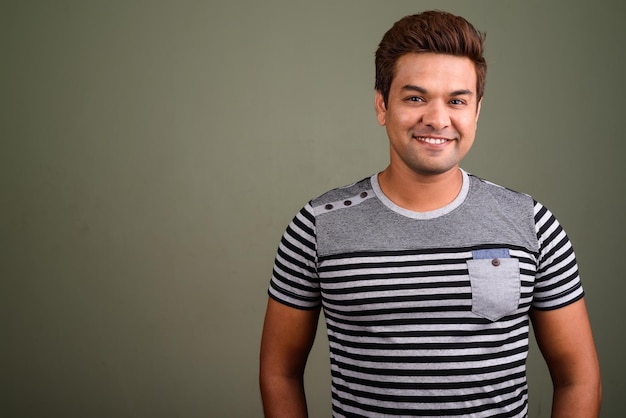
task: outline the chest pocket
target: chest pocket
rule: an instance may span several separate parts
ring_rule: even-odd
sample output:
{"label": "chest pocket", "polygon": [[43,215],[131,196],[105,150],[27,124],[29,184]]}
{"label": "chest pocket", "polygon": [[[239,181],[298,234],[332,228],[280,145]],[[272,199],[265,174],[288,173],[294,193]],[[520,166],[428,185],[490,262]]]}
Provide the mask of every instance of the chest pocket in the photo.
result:
{"label": "chest pocket", "polygon": [[519,260],[515,258],[503,258],[496,257],[468,260],[467,262],[472,294],[472,312],[481,317],[494,321],[514,312],[518,307],[520,299],[521,285],[519,266]]}

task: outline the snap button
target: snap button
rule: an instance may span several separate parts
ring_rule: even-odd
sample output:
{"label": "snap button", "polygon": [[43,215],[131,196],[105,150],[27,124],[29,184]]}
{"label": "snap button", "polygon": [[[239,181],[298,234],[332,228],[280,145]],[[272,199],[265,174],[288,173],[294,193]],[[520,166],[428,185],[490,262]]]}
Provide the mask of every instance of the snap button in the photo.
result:
{"label": "snap button", "polygon": [[492,265],[496,267],[500,265],[501,263],[499,259],[498,258],[494,258],[492,261]]}
{"label": "snap button", "polygon": [[344,201],[344,205],[347,206],[349,206],[353,203],[349,200],[345,200],[347,201]]}
{"label": "snap button", "polygon": [[361,198],[364,198],[368,196],[368,193],[366,192],[362,192],[360,195]]}
{"label": "snap button", "polygon": [[333,209],[333,205],[331,204],[326,204],[325,207],[326,210],[330,210]]}

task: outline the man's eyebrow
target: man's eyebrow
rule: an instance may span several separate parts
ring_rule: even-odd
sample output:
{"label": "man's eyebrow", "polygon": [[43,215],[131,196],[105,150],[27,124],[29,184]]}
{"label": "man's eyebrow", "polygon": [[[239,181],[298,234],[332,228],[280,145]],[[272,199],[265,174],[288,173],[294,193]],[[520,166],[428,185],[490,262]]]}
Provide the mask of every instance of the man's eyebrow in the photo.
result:
{"label": "man's eyebrow", "polygon": [[[427,94],[428,90],[420,86],[414,85],[406,85],[402,87],[403,92],[404,91],[412,91],[417,92],[423,94]],[[450,96],[457,97],[457,96],[470,95],[468,96],[474,95],[472,91],[468,89],[458,89],[460,90],[455,90],[450,93]]]}
{"label": "man's eyebrow", "polygon": [[456,90],[450,93],[451,96],[456,96],[469,95],[469,96],[473,95],[473,92],[471,90],[467,89],[459,89],[461,90]]}
{"label": "man's eyebrow", "polygon": [[419,86],[413,85],[406,85],[402,87],[403,92],[404,91],[414,91],[419,93],[426,94],[428,91],[424,88]]}

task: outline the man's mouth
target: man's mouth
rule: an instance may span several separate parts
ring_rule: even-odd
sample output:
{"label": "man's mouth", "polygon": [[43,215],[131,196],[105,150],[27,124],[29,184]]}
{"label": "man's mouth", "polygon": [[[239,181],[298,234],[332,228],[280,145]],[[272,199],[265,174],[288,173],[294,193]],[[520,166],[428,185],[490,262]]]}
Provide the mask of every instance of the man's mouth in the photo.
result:
{"label": "man's mouth", "polygon": [[450,140],[442,138],[422,137],[414,137],[417,141],[423,142],[434,145],[440,145],[445,143],[449,141]]}

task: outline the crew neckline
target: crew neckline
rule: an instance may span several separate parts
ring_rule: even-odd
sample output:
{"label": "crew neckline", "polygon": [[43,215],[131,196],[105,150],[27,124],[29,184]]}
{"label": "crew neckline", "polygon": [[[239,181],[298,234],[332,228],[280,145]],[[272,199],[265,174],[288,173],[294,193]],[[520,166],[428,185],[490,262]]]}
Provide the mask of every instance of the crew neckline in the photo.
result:
{"label": "crew neckline", "polygon": [[380,201],[389,209],[403,216],[415,219],[432,219],[440,217],[451,212],[460,206],[465,200],[469,192],[469,176],[467,172],[460,168],[459,169],[462,174],[462,183],[461,190],[452,202],[445,206],[431,211],[423,212],[416,212],[400,207],[387,197],[383,192],[378,181],[378,173],[373,174],[370,178],[373,191]]}

